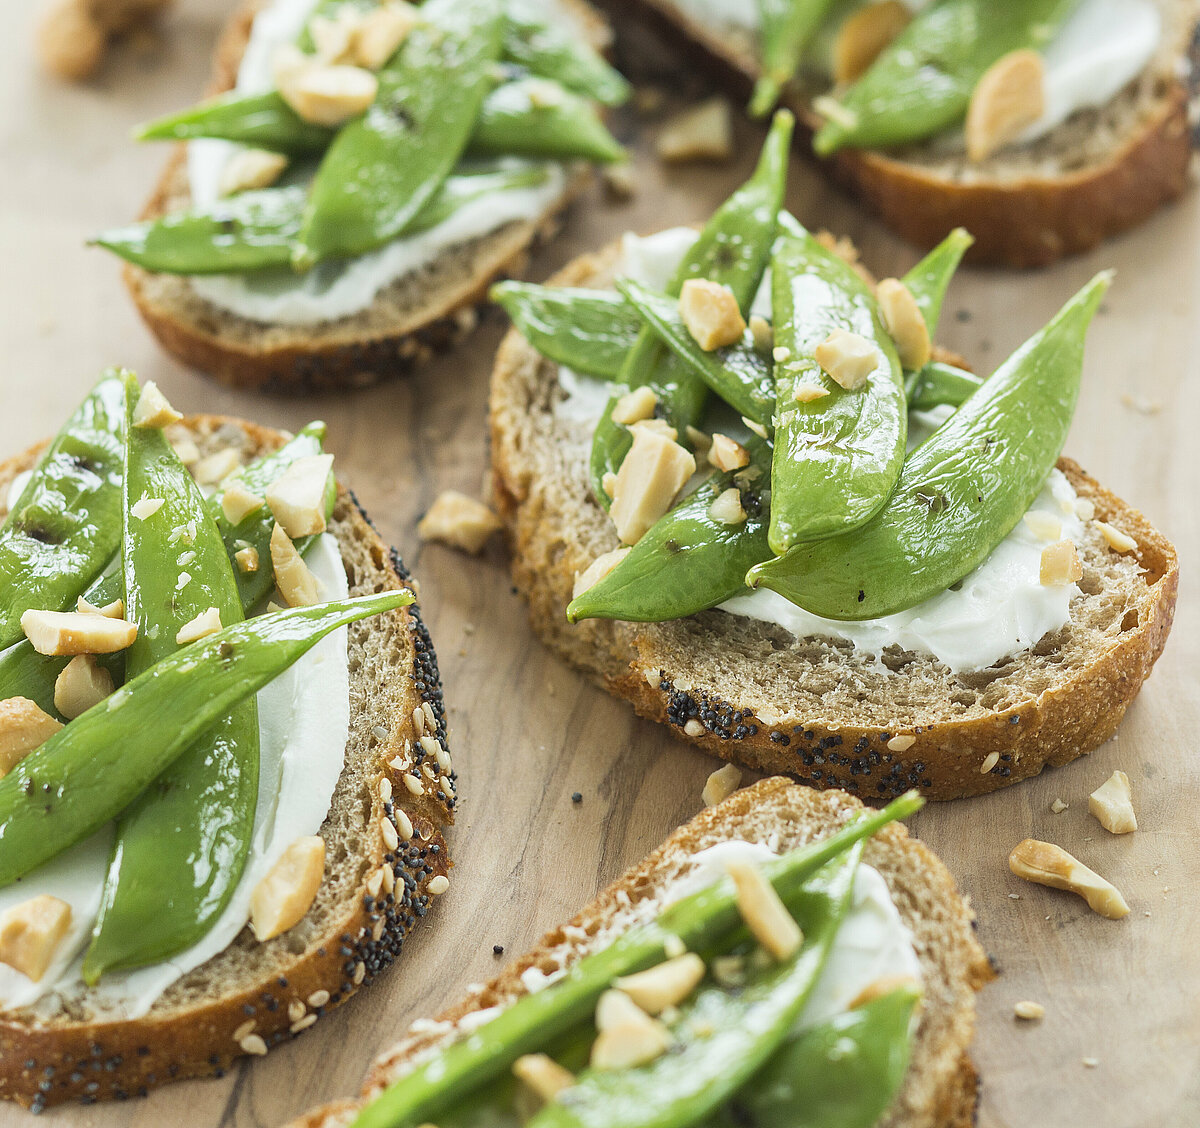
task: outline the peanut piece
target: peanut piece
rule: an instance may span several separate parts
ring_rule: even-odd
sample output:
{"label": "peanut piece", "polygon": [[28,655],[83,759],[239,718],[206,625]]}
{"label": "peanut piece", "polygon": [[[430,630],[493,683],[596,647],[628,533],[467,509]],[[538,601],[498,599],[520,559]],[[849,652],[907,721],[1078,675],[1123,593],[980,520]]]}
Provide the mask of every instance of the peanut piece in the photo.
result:
{"label": "peanut piece", "polygon": [[610,513],[620,541],[627,545],[635,544],[656,521],[665,514],[679,491],[695,471],[695,459],[691,453],[665,435],[643,423],[632,428],[633,444],[618,470],[613,492]]}
{"label": "peanut piece", "polygon": [[269,187],[277,181],[288,165],[288,158],[282,154],[259,149],[244,149],[234,154],[221,171],[218,183],[218,194],[223,197],[229,197],[244,191]]}
{"label": "peanut piece", "polygon": [[970,161],[980,163],[1017,138],[1025,128],[1037,121],[1045,111],[1045,66],[1041,55],[1032,49],[1019,49],[1001,57],[984,73],[971,96],[965,126],[967,154]]}
{"label": "peanut piece", "polygon": [[710,505],[709,512],[712,519],[726,525],[736,525],[744,523],[747,519],[747,514],[742,505],[740,492],[737,487],[730,487],[717,496]]}
{"label": "peanut piece", "polygon": [[648,386],[644,385],[621,396],[614,405],[612,417],[615,422],[626,425],[652,418],[658,403],[658,395]]}
{"label": "peanut piece", "polygon": [[592,587],[611,572],[630,551],[629,547],[622,547],[600,555],[583,571],[576,574],[572,596],[574,599]]}
{"label": "peanut piece", "polygon": [[1013,850],[1009,858],[1010,869],[1015,875],[1028,881],[1075,893],[1085,899],[1092,910],[1109,919],[1121,919],[1129,913],[1129,907],[1120,893],[1115,887],[1057,845],[1027,838]]}
{"label": "peanut piece", "polygon": [[182,416],[169,402],[153,381],[147,381],[142,388],[133,413],[133,425],[138,428],[161,429],[171,423],[179,421]]}
{"label": "peanut piece", "polygon": [[1125,772],[1117,770],[1098,788],[1089,795],[1089,812],[1109,831],[1114,834],[1130,833],[1137,829],[1137,818],[1133,807],[1130,780]]}
{"label": "peanut piece", "polygon": [[57,720],[46,713],[32,700],[22,697],[13,697],[0,702],[0,779],[5,775],[28,754],[34,751],[63,727]]}
{"label": "peanut piece", "polygon": [[333,455],[323,454],[299,458],[265,490],[265,500],[276,520],[290,538],[294,539],[324,532],[327,526],[325,514],[325,496],[333,461]]}
{"label": "peanut piece", "polygon": [[55,612],[30,609],[24,612],[20,620],[22,629],[37,652],[49,656],[71,656],[81,654],[113,653],[128,647],[137,636],[137,627],[133,623],[96,614],[75,612]]}
{"label": "peanut piece", "polygon": [[738,909],[750,930],[762,946],[779,962],[789,958],[801,947],[803,936],[800,927],[785,907],[771,883],[765,878],[759,868],[746,862],[736,861],[728,863],[727,869],[736,886]]}
{"label": "peanut piece", "polygon": [[895,343],[903,367],[911,371],[919,370],[930,360],[931,344],[927,325],[915,298],[903,282],[894,278],[885,278],[878,283],[876,295],[885,328]]}
{"label": "peanut piece", "polygon": [[522,1055],[513,1063],[512,1070],[514,1076],[543,1104],[552,1101],[558,1093],[573,1086],[576,1082],[575,1076],[544,1053]]}
{"label": "peanut piece", "polygon": [[701,957],[693,953],[686,953],[641,972],[618,978],[614,983],[615,987],[630,997],[637,1006],[650,1015],[658,1015],[668,1008],[678,1004],[688,997],[704,977],[706,968]]}
{"label": "peanut piece", "polygon": [[456,491],[450,490],[441,493],[417,526],[418,535],[424,539],[440,542],[474,555],[480,553],[491,535],[503,527],[500,519],[484,504]]}
{"label": "peanut piece", "polygon": [[251,928],[257,940],[265,942],[287,931],[300,921],[311,906],[323,879],[325,844],[319,836],[301,837],[291,843],[253,890],[251,897]]}
{"label": "peanut piece", "polygon": [[114,683],[110,672],[97,664],[95,657],[89,654],[84,654],[73,657],[56,679],[54,691],[54,704],[59,713],[71,721],[110,695],[114,690]]}
{"label": "peanut piece", "polygon": [[56,897],[43,894],[13,906],[0,915],[0,961],[35,982],[39,982],[52,962],[55,952],[70,926],[72,912],[70,905]]}
{"label": "peanut piece", "polygon": [[721,433],[713,433],[708,458],[709,463],[721,471],[729,471],[741,469],[749,464],[750,456],[746,448],[731,438]]}
{"label": "peanut piece", "polygon": [[176,645],[184,646],[220,631],[223,626],[218,608],[211,607],[196,616],[181,627],[176,636]]}
{"label": "peanut piece", "polygon": [[280,593],[289,607],[311,606],[319,602],[320,591],[319,583],[290,539],[279,524],[275,524],[269,544],[275,580]]}
{"label": "peanut piece", "polygon": [[732,113],[728,101],[718,96],[698,104],[669,119],[657,138],[656,149],[660,159],[671,164],[698,160],[727,161],[733,156],[734,146]]}
{"label": "peanut piece", "polygon": [[1076,582],[1083,577],[1083,569],[1075,545],[1069,540],[1063,540],[1046,547],[1041,554],[1040,567],[1040,581],[1043,586],[1060,586]]}
{"label": "peanut piece", "polygon": [[884,0],[856,11],[842,23],[833,47],[833,75],[836,85],[853,83],[866,72],[882,52],[907,25],[911,18],[910,10],[899,0]]}
{"label": "peanut piece", "polygon": [[729,287],[706,279],[693,278],[685,281],[680,291],[679,308],[681,317],[690,334],[705,352],[738,343],[747,328],[735,295]]}
{"label": "peanut piece", "polygon": [[813,355],[819,366],[840,386],[847,390],[856,390],[862,387],[879,363],[879,355],[875,345],[861,336],[839,328],[834,330],[816,348]]}

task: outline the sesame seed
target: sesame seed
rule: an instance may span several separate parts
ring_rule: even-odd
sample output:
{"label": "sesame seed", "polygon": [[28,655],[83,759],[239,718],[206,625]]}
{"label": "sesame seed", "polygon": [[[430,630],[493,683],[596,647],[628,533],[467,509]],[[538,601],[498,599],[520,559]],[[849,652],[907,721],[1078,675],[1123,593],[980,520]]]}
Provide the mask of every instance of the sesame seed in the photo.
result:
{"label": "sesame seed", "polygon": [[432,706],[428,701],[423,701],[421,708],[425,715],[426,727],[430,732],[436,733],[438,726],[436,716]]}
{"label": "sesame seed", "polygon": [[399,841],[396,829],[388,818],[380,819],[380,826],[384,842],[389,850],[396,850]]}
{"label": "sesame seed", "polygon": [[420,796],[424,794],[424,787],[419,778],[405,772],[403,779],[406,787],[414,796]]}
{"label": "sesame seed", "polygon": [[380,780],[379,787],[379,794],[382,802],[386,803],[391,801],[393,793],[393,789],[392,784],[389,778],[384,777]]}
{"label": "sesame seed", "polygon": [[[405,841],[409,841],[413,838],[414,832],[413,825],[410,818],[405,811],[401,809],[396,809],[395,814],[396,822],[400,837]],[[406,779],[411,778],[406,776]]]}
{"label": "sesame seed", "polygon": [[[393,869],[390,865],[385,863],[380,870],[383,891],[390,894],[394,890],[395,884],[395,877]],[[403,812],[398,813],[406,819],[408,816],[403,816]]]}
{"label": "sesame seed", "polygon": [[898,752],[903,752],[909,750],[916,742],[915,736],[905,734],[893,736],[887,743],[888,750]]}
{"label": "sesame seed", "polygon": [[389,762],[389,766],[394,770],[398,772],[403,771],[406,766],[406,761],[400,756],[396,756]]}
{"label": "sesame seed", "polygon": [[452,761],[450,753],[443,747],[439,744],[437,748],[436,757],[439,767],[442,771],[447,773],[452,770]]}
{"label": "sesame seed", "polygon": [[366,882],[366,889],[372,898],[378,897],[382,887],[383,881],[383,871],[380,869],[373,872]]}
{"label": "sesame seed", "polygon": [[985,758],[981,765],[980,770],[980,774],[987,774],[991,772],[994,767],[999,763],[1000,755],[998,751],[993,751]]}
{"label": "sesame seed", "polygon": [[436,757],[441,745],[434,737],[427,735],[420,738],[419,743],[426,754],[432,757]]}
{"label": "sesame seed", "polygon": [[454,794],[455,790],[454,784],[447,775],[442,775],[440,781],[442,789],[448,794]]}
{"label": "sesame seed", "polygon": [[330,991],[322,989],[312,993],[308,997],[307,1002],[309,1006],[315,1009],[323,1007],[330,1001]]}
{"label": "sesame seed", "polygon": [[241,1043],[246,1037],[252,1033],[256,1024],[255,1020],[251,1019],[244,1022],[234,1031],[233,1038],[235,1042]]}
{"label": "sesame seed", "polygon": [[436,773],[430,764],[428,762],[421,764],[421,773],[431,782],[436,779]]}
{"label": "sesame seed", "polygon": [[419,738],[424,732],[425,728],[425,715],[423,709],[419,706],[412,712],[412,720],[415,731]]}
{"label": "sesame seed", "polygon": [[294,1000],[288,1005],[287,1014],[290,1023],[294,1023],[303,1018],[306,1012],[305,1004],[298,1000]]}
{"label": "sesame seed", "polygon": [[1014,1014],[1016,1018],[1029,1021],[1039,1020],[1045,1016],[1045,1007],[1036,1001],[1025,1000],[1017,1002],[1014,1006]]}
{"label": "sesame seed", "polygon": [[375,725],[372,731],[375,737],[381,741],[386,741],[389,735],[388,730],[382,725]]}
{"label": "sesame seed", "polygon": [[243,1052],[251,1055],[262,1056],[267,1054],[267,1046],[263,1038],[256,1034],[251,1034],[241,1039],[238,1043]]}
{"label": "sesame seed", "polygon": [[356,964],[353,976],[353,984],[357,986],[361,985],[365,977],[366,971],[365,964],[361,961]]}
{"label": "sesame seed", "polygon": [[443,875],[437,875],[428,883],[428,891],[433,895],[437,896],[445,893],[448,889],[450,884],[448,878]]}
{"label": "sesame seed", "polygon": [[385,926],[385,921],[382,917],[374,924],[372,931],[372,937],[373,941],[379,941],[383,934]]}
{"label": "sesame seed", "polygon": [[289,1028],[291,1033],[296,1034],[310,1027],[316,1023],[318,1015],[311,1013],[298,1021],[293,1023]]}

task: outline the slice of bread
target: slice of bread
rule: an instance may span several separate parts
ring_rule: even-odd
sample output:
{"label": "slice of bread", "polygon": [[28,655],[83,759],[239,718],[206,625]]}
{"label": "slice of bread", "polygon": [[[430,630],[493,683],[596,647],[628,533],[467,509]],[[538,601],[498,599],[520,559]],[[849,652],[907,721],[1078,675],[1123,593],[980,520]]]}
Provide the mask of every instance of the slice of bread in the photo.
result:
{"label": "slice of bread", "polygon": [[[862,807],[858,800],[840,791],[817,793],[780,778],[770,778],[738,792],[714,808],[704,811],[671,835],[663,845],[612,884],[570,922],[547,933],[534,949],[514,961],[502,974],[440,1015],[435,1023],[422,1023],[376,1060],[365,1081],[361,1100],[367,1100],[415,1066],[429,1051],[452,1040],[462,1018],[493,1006],[508,1006],[527,991],[522,977],[531,969],[549,976],[661,912],[669,886],[686,870],[693,853],[731,838],[765,843],[782,853],[828,836]],[[973,932],[973,915],[942,862],[899,824],[891,824],[867,843],[862,860],[882,874],[904,923],[911,930],[924,981],[925,996],[913,1042],[910,1067],[894,1104],[877,1128],[965,1128],[973,1122],[977,1096],[977,1076],[967,1052],[975,1024],[975,991],[992,977],[992,969]],[[340,1100],[297,1119],[290,1128],[341,1128],[352,1121],[362,1102]]]}
{"label": "slice of bread", "polygon": [[[515,583],[529,601],[534,629],[553,650],[646,716],[708,751],[762,772],[792,774],[818,786],[843,787],[869,800],[886,800],[912,786],[937,800],[988,792],[1085,754],[1111,736],[1161,651],[1173,619],[1179,566],[1173,546],[1141,515],[1064,458],[1059,465],[1079,494],[1094,501],[1097,517],[1129,532],[1139,543],[1128,556],[1112,552],[1094,528],[1079,547],[1085,573],[1067,625],[1019,655],[980,672],[956,674],[926,655],[888,651],[880,664],[831,639],[797,639],[774,625],[713,611],[667,623],[643,624],[590,620],[571,626],[564,615],[576,575],[603,553],[619,547],[611,521],[591,496],[587,473],[592,425],[555,415],[561,395],[557,370],[512,330],[499,350],[491,386],[492,482],[495,504],[507,528]],[[611,283],[618,247],[570,263],[551,284],[602,287]],[[999,756],[986,772],[980,770],[993,752]]]}
{"label": "slice of bread", "polygon": [[[274,1046],[312,1025],[318,1017],[375,979],[392,961],[430,907],[429,882],[451,867],[443,833],[453,821],[456,798],[426,778],[419,797],[406,788],[403,777],[433,759],[417,739],[427,732],[446,750],[445,718],[436,655],[416,604],[351,626],[348,635],[351,714],[345,761],[321,834],[326,844],[326,873],[316,900],[301,923],[277,938],[260,944],[246,927],[226,950],[176,981],[140,1020],[96,1021],[83,1005],[50,1016],[32,1009],[0,1014],[0,1096],[36,1109],[69,1100],[92,1101],[136,1095],[171,1080],[222,1073],[251,1047]],[[413,585],[398,555],[383,543],[352,495],[340,485],[330,529],[339,541],[352,596]],[[200,415],[185,421],[202,454],[233,446],[246,461],[281,445],[282,434],[241,420]],[[0,464],[0,498],[14,475],[34,464],[40,447]],[[399,831],[401,810],[416,830],[412,839],[391,850],[384,839]],[[394,894],[385,893],[378,882],[385,864],[395,872]],[[418,730],[415,713],[434,717],[433,730],[423,716]],[[440,780],[443,768],[433,761],[434,778]]]}
{"label": "slice of bread", "polygon": [[[947,154],[931,143],[893,152],[845,149],[824,164],[832,176],[853,191],[893,229],[921,247],[932,246],[957,225],[969,229],[976,240],[968,254],[971,261],[1021,267],[1040,266],[1086,250],[1139,223],[1187,188],[1192,141],[1187,114],[1189,91],[1183,78],[1198,15],[1192,0],[1155,0],[1163,14],[1164,38],[1147,69],[1106,106],[1080,111],[1033,144],[1005,149],[982,163],[969,165],[964,155]],[[702,24],[671,0],[635,0],[631,5],[713,67],[740,97],[747,96],[759,71],[758,45],[744,32]],[[783,99],[805,126],[803,145],[821,123],[804,93],[793,89]]]}
{"label": "slice of bread", "polygon": [[[187,277],[152,273],[126,264],[123,278],[145,322],[166,349],[186,363],[233,387],[289,394],[306,394],[364,385],[399,376],[470,333],[476,322],[476,307],[485,302],[488,285],[499,276],[522,274],[534,244],[556,232],[562,210],[590,181],[590,172],[575,170],[560,195],[538,218],[509,222],[492,233],[451,248],[437,262],[388,286],[362,312],[310,326],[295,327],[265,324],[223,310],[198,296]],[[256,12],[266,5],[258,0],[247,0],[227,27],[216,50],[211,95],[232,89]],[[185,145],[177,146],[140,218],[149,220],[190,205]],[[582,0],[563,0],[597,49],[608,46],[608,25]]]}

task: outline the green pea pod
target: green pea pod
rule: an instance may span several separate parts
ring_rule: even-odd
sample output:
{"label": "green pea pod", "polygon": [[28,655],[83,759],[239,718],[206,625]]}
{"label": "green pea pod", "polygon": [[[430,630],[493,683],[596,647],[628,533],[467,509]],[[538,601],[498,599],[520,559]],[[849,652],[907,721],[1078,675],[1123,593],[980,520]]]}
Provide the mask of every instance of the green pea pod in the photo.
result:
{"label": "green pea pod", "polygon": [[910,1028],[913,1011],[922,994],[915,986],[901,988],[807,1029],[788,1041],[736,1096],[714,1116],[703,1122],[702,1128],[744,1128],[749,1124],[762,1128],[874,1128],[890,1106],[907,1073],[911,1045]]}
{"label": "green pea pod", "polygon": [[761,76],[756,83],[749,109],[751,116],[763,117],[776,106],[783,88],[795,77],[809,43],[833,5],[833,0],[757,0],[760,17],[762,53]]}
{"label": "green pea pod", "polygon": [[493,85],[493,65],[499,57],[505,15],[499,0],[430,0],[420,10],[429,23],[416,26],[392,60],[379,73],[379,93],[364,115],[345,125],[333,140],[316,174],[293,263],[305,269],[324,258],[360,255],[400,235],[436,192],[464,152],[485,97]]}
{"label": "green pea pod", "polygon": [[947,589],[979,566],[1019,521],[1038,494],[1063,447],[1079,392],[1086,330],[1112,278],[1102,273],[1093,278],[1046,326],[1012,355],[931,437],[909,455],[891,500],[872,521],[844,536],[796,547],[787,555],[753,568],[746,578],[751,587],[766,586],[814,614],[837,620],[866,620],[905,610]]}
{"label": "green pea pod", "polygon": [[119,543],[121,503],[121,436],[124,405],[121,376],[113,370],[103,376],[39,458],[28,482],[0,527],[0,647],[7,647],[22,637],[20,617],[28,609],[61,610],[69,606],[111,558]]}
{"label": "green pea pod", "polygon": [[906,382],[907,403],[910,410],[927,410],[939,406],[947,405],[958,408],[984,382],[976,374],[949,364],[931,361],[918,371],[909,375]]}
{"label": "green pea pod", "polygon": [[622,105],[630,97],[631,87],[622,75],[612,67],[581,37],[543,18],[544,8],[541,4],[509,1],[503,44],[503,56],[506,61],[525,68],[531,74],[549,79],[582,96],[610,106]]}
{"label": "green pea pod", "polygon": [[1039,50],[1047,46],[1078,4],[1078,0],[941,0],[922,9],[860,79],[839,96],[837,117],[829,116],[814,138],[814,150],[825,157],[844,147],[885,149],[921,141],[958,126],[964,120],[972,93],[985,71],[1005,54],[1024,48]]}
{"label": "green pea pod", "polygon": [[611,163],[625,159],[626,152],[604,125],[593,102],[547,79],[530,77],[505,83],[495,89],[484,100],[470,140],[470,149],[473,154],[549,157]]}
{"label": "green pea pod", "polygon": [[552,361],[589,376],[614,381],[618,379],[625,356],[638,338],[643,322],[620,295],[604,290],[546,286],[505,280],[492,286],[489,297],[506,311],[516,328],[541,355]]}
{"label": "green pea pod", "polygon": [[[108,971],[162,962],[200,940],[220,917],[240,879],[251,842],[258,791],[259,733],[257,701],[250,695],[214,721],[121,815],[91,943],[84,956],[82,977],[92,987]],[[175,636],[191,620],[214,606],[227,627],[243,620],[242,602],[222,537],[201,493],[160,429],[135,427],[132,420],[141,391],[135,376],[126,378],[127,405],[124,486],[125,517],[123,551],[126,617],[138,626],[138,635],[125,653],[127,677],[134,679],[180,649]],[[145,497],[162,500],[157,512],[141,520],[131,509]]]}
{"label": "green pea pod", "polygon": [[[870,289],[849,265],[806,234],[802,237],[784,236],[777,245],[772,264],[775,355],[775,379],[777,398],[769,544],[778,556],[800,542],[835,536],[866,522],[884,505],[900,474],[905,455],[906,417],[902,371],[893,343],[882,325]],[[861,388],[846,390],[820,369],[813,352],[837,328],[871,341],[878,351],[876,364]],[[795,393],[801,386],[816,385],[828,394],[821,398],[799,403]]]}
{"label": "green pea pod", "polygon": [[912,294],[922,314],[931,338],[936,334],[943,300],[950,281],[958,268],[963,256],[975,240],[964,228],[955,229],[935,247],[901,279]]}
{"label": "green pea pod", "polygon": [[[599,995],[617,978],[662,962],[671,936],[682,940],[688,949],[702,952],[734,934],[741,924],[733,882],[728,877],[672,905],[652,922],[626,932],[607,947],[574,963],[563,978],[541,991],[524,996],[466,1039],[455,1043],[396,1082],[360,1112],[351,1128],[418,1128],[509,1071],[513,1062],[523,1054],[538,1051],[591,1018]],[[891,822],[911,815],[924,804],[920,796],[910,791],[880,810],[866,813],[823,840],[790,853],[763,866],[763,872],[788,904],[820,869]]]}
{"label": "green pea pod", "polygon": [[[783,110],[775,115],[755,172],[712,216],[676,272],[668,292],[676,298],[685,280],[704,277],[730,287],[744,312],[755,296],[770,255],[785,189],[794,116]],[[707,394],[705,383],[663,346],[652,329],[645,328],[625,359],[621,381],[632,387],[650,385],[656,392],[664,415],[683,437],[688,426],[699,422]],[[588,468],[595,498],[607,511],[611,502],[602,485],[607,475],[616,472],[633,442],[629,430],[611,419],[617,398],[613,396],[596,428]]]}
{"label": "green pea pod", "polygon": [[[747,470],[714,475],[654,524],[608,575],[573,599],[567,609],[568,622],[597,618],[645,622],[659,622],[682,618],[717,605],[745,590],[745,572],[771,555],[766,536],[769,519],[771,448],[757,438],[749,446],[751,461]],[[725,524],[711,515],[712,502],[719,494],[732,487],[738,488],[746,520],[736,525]]]}
{"label": "green pea pod", "polygon": [[342,626],[413,602],[411,591],[393,590],[356,598],[271,613],[230,626],[163,659],[59,731],[0,780],[0,888],[4,888],[88,836],[119,814],[226,712],[279,675],[330,632]]}
{"label": "green pea pod", "polygon": [[180,112],[164,116],[139,127],[134,135],[138,141],[170,140],[221,139],[295,156],[315,155],[326,151],[334,134],[334,130],[307,122],[298,116],[276,91],[253,94],[233,90],[201,102]]}
{"label": "green pea pod", "polygon": [[684,324],[676,301],[628,279],[618,279],[615,286],[676,358],[684,362],[707,386],[743,416],[768,427],[773,424],[775,404],[774,374],[771,359],[756,349],[748,336],[736,345],[709,351],[703,350]]}

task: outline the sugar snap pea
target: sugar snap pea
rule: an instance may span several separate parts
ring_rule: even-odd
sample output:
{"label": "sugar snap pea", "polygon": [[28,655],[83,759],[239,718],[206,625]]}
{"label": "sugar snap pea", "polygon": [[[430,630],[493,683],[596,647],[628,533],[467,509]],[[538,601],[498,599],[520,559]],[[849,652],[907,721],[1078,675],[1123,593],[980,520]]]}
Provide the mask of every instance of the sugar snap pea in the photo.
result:
{"label": "sugar snap pea", "polygon": [[965,117],[972,92],[987,69],[1002,56],[1021,48],[1041,49],[1047,45],[1078,4],[1078,0],[941,0],[922,9],[858,81],[839,96],[837,117],[829,116],[814,138],[814,150],[825,157],[843,147],[889,148],[921,141],[958,125]]}
{"label": "sugar snap pea", "polygon": [[307,122],[296,114],[277,91],[250,94],[234,90],[208,99],[184,110],[158,118],[137,128],[134,135],[138,141],[220,139],[295,156],[313,155],[325,152],[335,132],[329,128]]}
{"label": "sugar snap pea", "polygon": [[871,619],[907,609],[943,591],[975,569],[1018,522],[1035,499],[1062,449],[1079,392],[1086,330],[1112,277],[1102,272],[1081,289],[1044,328],[1015,352],[932,436],[910,454],[890,501],[873,520],[844,536],[798,546],[786,555],[753,568],[746,578],[750,586],[766,586],[814,614],[840,620]]}
{"label": "sugar snap pea", "polygon": [[118,546],[121,517],[121,437],[124,406],[122,379],[112,370],[99,381],[38,459],[30,479],[0,527],[0,647],[7,647],[22,637],[20,617],[28,609],[61,610],[69,606],[109,561]]}
{"label": "sugar snap pea", "polygon": [[[893,343],[883,328],[870,290],[850,266],[806,233],[803,237],[783,236],[776,247],[772,263],[776,398],[775,435],[769,539],[772,551],[779,555],[801,542],[834,536],[864,523],[884,505],[899,476],[905,455],[906,417],[902,371]],[[862,387],[846,390],[820,369],[814,351],[837,328],[871,341],[877,351],[876,363]],[[796,398],[798,388],[813,385],[828,394],[803,403]]]}
{"label": "sugar snap pea", "polygon": [[947,288],[964,255],[974,241],[972,236],[962,227],[953,230],[921,260],[903,276],[902,280],[914,298],[922,314],[931,339],[935,334],[939,323],[941,308]]}
{"label": "sugar snap pea", "polygon": [[946,363],[931,361],[918,371],[909,374],[906,380],[906,393],[909,410],[925,410],[944,405],[959,407],[983,382],[979,376],[964,369]]}
{"label": "sugar snap pea", "polygon": [[0,779],[0,888],[5,887],[83,839],[120,813],[225,712],[264,686],[336,628],[413,602],[412,592],[399,590],[270,613],[223,629],[168,656],[67,725]]}
{"label": "sugar snap pea", "polygon": [[[259,733],[257,700],[249,695],[218,718],[121,814],[97,918],[81,970],[85,984],[94,985],[107,971],[163,962],[203,938],[224,910],[241,877],[250,846],[258,794]],[[132,425],[141,387],[131,374],[126,381],[127,408],[125,436],[123,556],[126,618],[138,625],[138,635],[126,652],[126,677],[133,679],[180,649],[175,637],[189,621],[214,606],[227,627],[243,620],[242,602],[222,536],[196,484],[160,430]],[[142,520],[132,512],[139,498],[162,499],[158,511]]]}
{"label": "sugar snap pea", "polygon": [[777,103],[783,88],[796,74],[810,41],[833,5],[834,0],[756,0],[760,16],[761,62],[761,76],[756,83],[749,109],[752,115],[758,117],[769,113]]}
{"label": "sugar snap pea", "polygon": [[293,257],[293,264],[304,269],[325,258],[361,255],[402,233],[443,182],[465,150],[484,99],[493,86],[492,68],[500,53],[504,16],[500,0],[428,0],[421,13],[430,22],[416,26],[392,60],[379,72],[379,93],[364,115],[344,126],[333,140],[318,169],[303,220],[300,242]]}
{"label": "sugar snap pea", "polygon": [[625,151],[605,126],[591,101],[549,80],[531,77],[501,84],[484,99],[470,139],[470,152],[482,155],[510,155],[590,160],[601,163],[611,163],[625,159]]}
{"label": "sugar snap pea", "polygon": [[503,43],[503,56],[506,61],[522,67],[534,75],[550,79],[571,91],[609,106],[620,105],[628,99],[632,88],[622,75],[612,67],[581,37],[543,18],[544,6],[525,0],[508,0],[506,24]]}

